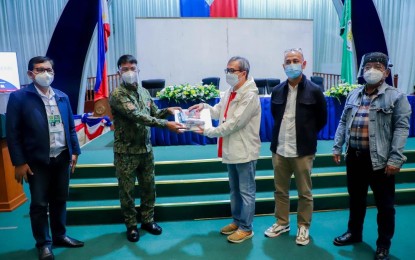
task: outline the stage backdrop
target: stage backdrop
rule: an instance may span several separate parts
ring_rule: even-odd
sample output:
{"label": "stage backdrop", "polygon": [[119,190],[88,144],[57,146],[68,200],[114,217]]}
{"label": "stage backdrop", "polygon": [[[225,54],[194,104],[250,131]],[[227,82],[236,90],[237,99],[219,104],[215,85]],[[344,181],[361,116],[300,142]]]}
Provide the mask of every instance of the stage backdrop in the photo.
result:
{"label": "stage backdrop", "polygon": [[136,18],[137,56],[140,69],[140,80],[160,78],[165,79],[167,85],[173,84],[188,83],[192,84],[201,82],[202,78],[214,76],[221,77],[220,86],[221,90],[227,88],[224,71],[226,64],[230,57],[237,55],[245,57],[250,61],[251,69],[250,75],[256,78],[286,78],[282,66],[285,50],[292,48],[302,48],[307,64],[305,75],[312,75],[312,70],[313,59],[312,55],[313,45],[313,20],[244,19],[180,18]]}

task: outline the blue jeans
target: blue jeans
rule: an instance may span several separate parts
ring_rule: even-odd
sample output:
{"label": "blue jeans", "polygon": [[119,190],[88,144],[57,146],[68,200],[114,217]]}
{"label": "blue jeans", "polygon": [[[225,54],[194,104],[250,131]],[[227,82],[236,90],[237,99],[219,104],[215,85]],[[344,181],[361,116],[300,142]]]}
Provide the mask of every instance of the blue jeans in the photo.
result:
{"label": "blue jeans", "polygon": [[238,226],[240,230],[247,231],[252,231],[252,224],[255,211],[255,198],[256,190],[255,175],[256,165],[257,161],[255,160],[250,162],[238,164],[227,164],[229,179],[230,190],[231,210],[232,215],[233,219],[233,223]]}

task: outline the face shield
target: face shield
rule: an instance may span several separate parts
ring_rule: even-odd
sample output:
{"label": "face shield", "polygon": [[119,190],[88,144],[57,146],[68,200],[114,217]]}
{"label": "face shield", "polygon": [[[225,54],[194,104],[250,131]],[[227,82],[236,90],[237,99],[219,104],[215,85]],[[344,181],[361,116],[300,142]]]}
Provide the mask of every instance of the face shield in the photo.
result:
{"label": "face shield", "polygon": [[394,65],[390,63],[390,59],[384,54],[379,52],[374,52],[363,55],[360,63],[357,77],[359,78],[363,78],[364,72],[369,70],[373,68],[382,71],[384,71],[388,69]]}

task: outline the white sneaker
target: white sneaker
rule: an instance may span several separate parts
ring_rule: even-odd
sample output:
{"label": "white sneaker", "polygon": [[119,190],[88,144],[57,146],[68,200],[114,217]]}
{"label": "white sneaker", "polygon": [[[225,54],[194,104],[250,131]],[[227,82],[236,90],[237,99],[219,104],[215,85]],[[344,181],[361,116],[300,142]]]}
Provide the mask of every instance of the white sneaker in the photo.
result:
{"label": "white sneaker", "polygon": [[296,243],[297,245],[301,245],[305,246],[306,245],[310,242],[309,235],[309,230],[308,228],[304,226],[300,226],[297,231]]}
{"label": "white sneaker", "polygon": [[265,236],[272,238],[276,237],[283,233],[290,231],[290,226],[288,225],[284,225],[274,224],[270,227],[264,232]]}

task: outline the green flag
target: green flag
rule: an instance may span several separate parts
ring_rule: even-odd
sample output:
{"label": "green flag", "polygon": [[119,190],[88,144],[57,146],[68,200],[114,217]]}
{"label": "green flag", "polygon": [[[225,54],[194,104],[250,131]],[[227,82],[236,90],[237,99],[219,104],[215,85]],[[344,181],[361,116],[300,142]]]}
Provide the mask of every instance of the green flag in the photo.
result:
{"label": "green flag", "polygon": [[356,80],[355,73],[354,51],[353,44],[352,26],[351,15],[351,4],[352,0],[345,0],[344,5],[342,18],[340,26],[340,34],[343,39],[342,67],[341,68],[341,79],[345,82],[350,84],[354,84]]}

